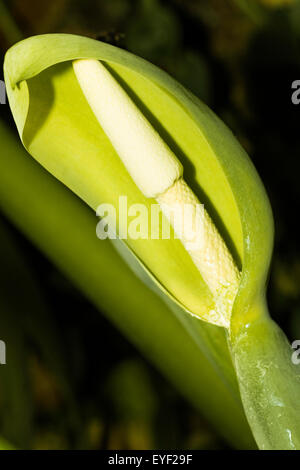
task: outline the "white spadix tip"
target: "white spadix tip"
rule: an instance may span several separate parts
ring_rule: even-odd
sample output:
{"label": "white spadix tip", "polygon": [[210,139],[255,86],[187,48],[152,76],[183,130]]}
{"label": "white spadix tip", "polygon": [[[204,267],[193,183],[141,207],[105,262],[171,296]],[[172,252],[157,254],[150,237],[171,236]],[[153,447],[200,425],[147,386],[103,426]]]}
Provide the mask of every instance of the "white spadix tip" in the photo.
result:
{"label": "white spadix tip", "polygon": [[[73,61],[74,71],[80,86],[95,116],[136,184],[145,196],[155,198],[160,205],[166,217],[170,221],[183,244],[213,295],[215,302],[215,308],[202,315],[203,319],[223,327],[229,328],[232,307],[240,281],[240,274],[225,243],[205,210],[199,212],[197,208],[200,204],[199,200],[182,178],[183,169],[181,164],[170,149],[161,138],[127,94],[102,63],[96,60],[82,60]],[[187,204],[190,208],[192,227],[198,227],[196,235],[201,243],[195,248],[190,247],[190,232],[185,233],[184,221],[181,217]],[[179,225],[174,223],[172,213],[183,221]]]}
{"label": "white spadix tip", "polygon": [[177,180],[182,176],[183,170],[182,165],[160,136],[153,128],[128,95],[101,62],[91,59],[81,59],[73,62],[74,71],[80,86],[99,123],[110,140],[117,153],[121,159],[135,183],[146,197],[156,197],[166,191]]}

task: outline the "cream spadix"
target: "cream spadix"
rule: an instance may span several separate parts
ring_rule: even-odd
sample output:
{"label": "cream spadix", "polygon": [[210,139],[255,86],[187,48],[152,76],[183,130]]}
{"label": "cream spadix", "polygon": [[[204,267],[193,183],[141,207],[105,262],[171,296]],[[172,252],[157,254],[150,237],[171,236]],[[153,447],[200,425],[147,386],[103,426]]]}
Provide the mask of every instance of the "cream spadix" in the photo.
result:
{"label": "cream spadix", "polygon": [[155,197],[168,189],[182,174],[183,170],[181,164],[174,154],[160,137],[120,85],[115,81],[109,71],[97,60],[78,60],[73,62],[75,74],[89,104],[100,124],[112,143],[134,181],[139,188],[146,197]]}
{"label": "cream spadix", "polygon": [[[238,288],[239,280],[239,272],[228,249],[206,211],[197,210],[200,203],[197,197],[182,178],[183,170],[181,163],[124,90],[102,63],[96,60],[81,59],[73,62],[74,71],[80,86],[99,123],[111,142],[135,183],[145,196],[155,198],[160,205],[165,215],[170,221],[182,242],[212,293],[215,300],[215,310],[210,310],[208,320],[213,323],[228,328],[230,323],[231,308]],[[200,227],[199,237],[201,237],[200,243],[195,243],[195,248],[191,247],[191,239],[185,228],[174,224],[175,217],[183,224],[185,219],[181,217],[185,206],[192,208],[193,227]]]}

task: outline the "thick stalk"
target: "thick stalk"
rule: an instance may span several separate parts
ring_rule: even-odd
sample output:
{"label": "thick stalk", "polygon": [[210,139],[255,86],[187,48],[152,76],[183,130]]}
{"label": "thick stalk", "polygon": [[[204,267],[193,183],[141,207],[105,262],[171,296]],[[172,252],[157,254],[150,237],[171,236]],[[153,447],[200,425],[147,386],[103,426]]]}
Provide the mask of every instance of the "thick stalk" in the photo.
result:
{"label": "thick stalk", "polygon": [[259,448],[266,450],[300,450],[300,366],[293,363],[292,358],[293,350],[283,332],[269,316],[266,304],[264,300],[256,304],[255,310],[260,310],[260,315],[254,315],[257,319],[247,324],[237,333],[232,341],[232,354],[236,369],[244,408],[250,425]]}

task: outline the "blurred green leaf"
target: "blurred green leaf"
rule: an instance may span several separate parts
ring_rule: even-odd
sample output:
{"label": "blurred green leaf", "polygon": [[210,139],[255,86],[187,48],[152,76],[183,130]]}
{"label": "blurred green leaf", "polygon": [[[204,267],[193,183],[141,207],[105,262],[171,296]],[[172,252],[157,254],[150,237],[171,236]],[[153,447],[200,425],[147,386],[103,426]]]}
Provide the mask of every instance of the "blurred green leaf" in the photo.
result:
{"label": "blurred green leaf", "polygon": [[[32,160],[15,141],[15,137],[0,121],[0,136],[6,157],[0,160],[0,204],[3,211],[36,245],[50,257],[96,305],[171,381],[215,426],[222,435],[236,446],[243,448],[253,447],[253,441],[240,404],[236,402],[211,364],[204,356],[195,340],[158,296],[146,287],[127,266],[115,250],[110,241],[99,241],[95,235],[95,216],[82,202]],[[196,337],[199,320],[192,318]],[[118,285],[118,296],[115,291],[115,285]],[[129,291],[136,293],[128,297]]]}

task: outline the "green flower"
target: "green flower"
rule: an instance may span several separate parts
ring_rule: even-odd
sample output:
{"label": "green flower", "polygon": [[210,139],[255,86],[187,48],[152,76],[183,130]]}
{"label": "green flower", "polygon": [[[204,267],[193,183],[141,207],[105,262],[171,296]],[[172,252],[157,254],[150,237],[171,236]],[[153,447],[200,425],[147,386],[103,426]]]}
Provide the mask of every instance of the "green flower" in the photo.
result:
{"label": "green flower", "polygon": [[[298,390],[298,370],[291,362],[289,346],[285,338],[268,316],[265,301],[265,289],[273,243],[273,224],[270,206],[263,186],[251,162],[231,132],[204,104],[165,73],[142,59],[111,46],[79,36],[55,34],[32,37],[17,44],[7,52],[4,69],[9,102],[24,146],[34,158],[95,210],[103,202],[117,208],[120,196],[127,195],[128,204],[142,204],[151,211],[152,204],[159,204],[177,234],[176,227],[169,216],[168,208],[188,202],[195,208],[198,202],[204,203],[202,248],[195,253],[189,249],[184,236],[167,239],[131,239],[115,242],[119,252],[145,281],[151,283],[182,320],[200,339],[200,343],[234,392],[235,382],[226,345],[228,339],[246,413],[258,444],[262,448],[300,448],[299,407],[296,398]],[[199,327],[196,331],[189,314],[199,317]],[[194,212],[194,221],[199,216]]]}

